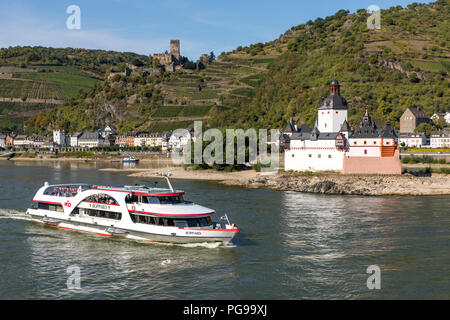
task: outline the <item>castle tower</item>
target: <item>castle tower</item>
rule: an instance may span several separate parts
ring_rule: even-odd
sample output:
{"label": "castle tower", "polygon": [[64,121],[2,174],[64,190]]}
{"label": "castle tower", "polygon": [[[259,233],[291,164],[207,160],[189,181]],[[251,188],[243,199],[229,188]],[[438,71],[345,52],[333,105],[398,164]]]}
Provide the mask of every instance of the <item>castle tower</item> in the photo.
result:
{"label": "castle tower", "polygon": [[66,145],[65,144],[66,137],[65,135],[65,131],[63,130],[53,130],[53,139],[54,143],[60,146]]}
{"label": "castle tower", "polygon": [[176,60],[180,61],[180,40],[171,40],[170,43],[170,54],[174,56]]}
{"label": "castle tower", "polygon": [[336,93],[334,94],[340,94],[340,85],[337,80],[333,80],[330,85],[330,94]]}
{"label": "castle tower", "polygon": [[328,132],[339,132],[345,120],[347,120],[347,111],[348,109],[347,102],[340,94],[340,85],[337,80],[333,80],[330,85],[330,93],[328,97],[323,100],[323,104],[318,110],[318,130],[325,133]]}

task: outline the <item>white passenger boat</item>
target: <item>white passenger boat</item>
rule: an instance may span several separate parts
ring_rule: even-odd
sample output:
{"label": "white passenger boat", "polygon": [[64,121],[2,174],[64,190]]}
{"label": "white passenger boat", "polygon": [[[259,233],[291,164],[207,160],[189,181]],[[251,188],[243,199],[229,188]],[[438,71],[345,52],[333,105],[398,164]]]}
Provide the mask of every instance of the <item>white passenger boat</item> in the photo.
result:
{"label": "white passenger boat", "polygon": [[165,175],[169,188],[155,188],[142,185],[116,187],[81,184],[50,185],[46,182],[37,192],[33,200],[35,204],[25,212],[31,216],[32,220],[53,227],[89,232],[108,237],[122,237],[130,239],[158,242],[184,243],[205,242],[219,242],[228,243],[240,231],[235,225],[230,223],[226,215],[220,218],[225,218],[227,222],[212,222],[211,217],[216,211],[184,200],[185,191],[174,190],[167,175]]}

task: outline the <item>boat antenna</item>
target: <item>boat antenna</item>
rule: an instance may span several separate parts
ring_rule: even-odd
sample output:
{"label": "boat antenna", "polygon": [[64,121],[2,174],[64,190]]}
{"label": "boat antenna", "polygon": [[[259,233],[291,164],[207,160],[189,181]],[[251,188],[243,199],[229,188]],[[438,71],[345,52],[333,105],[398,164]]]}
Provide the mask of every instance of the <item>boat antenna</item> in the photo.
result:
{"label": "boat antenna", "polygon": [[169,187],[172,193],[173,191],[174,193],[174,190],[170,181],[169,177],[172,175],[171,172],[167,172],[169,173],[158,173],[158,175],[164,177],[166,180]]}

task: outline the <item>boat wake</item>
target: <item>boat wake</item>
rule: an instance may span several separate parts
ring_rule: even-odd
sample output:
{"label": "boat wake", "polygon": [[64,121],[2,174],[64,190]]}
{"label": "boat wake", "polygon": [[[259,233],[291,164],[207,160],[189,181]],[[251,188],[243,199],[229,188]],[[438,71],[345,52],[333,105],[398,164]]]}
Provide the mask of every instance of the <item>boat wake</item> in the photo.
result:
{"label": "boat wake", "polygon": [[191,248],[200,247],[211,249],[220,248],[235,248],[236,246],[235,244],[231,243],[227,243],[225,244],[221,242],[199,242],[199,243],[179,244],[171,244],[174,245],[179,245],[179,246]]}
{"label": "boat wake", "polygon": [[[151,242],[152,245],[160,246],[175,247],[196,248],[205,248],[209,249],[222,248],[236,248],[237,246],[236,244],[232,243],[212,242],[185,243],[185,244],[180,243],[162,242]],[[149,243],[150,242],[137,240],[137,242],[148,245]]]}
{"label": "boat wake", "polygon": [[0,208],[0,219],[4,219],[21,220],[31,221],[31,217],[27,216],[24,211],[17,210],[13,209],[6,209]]}

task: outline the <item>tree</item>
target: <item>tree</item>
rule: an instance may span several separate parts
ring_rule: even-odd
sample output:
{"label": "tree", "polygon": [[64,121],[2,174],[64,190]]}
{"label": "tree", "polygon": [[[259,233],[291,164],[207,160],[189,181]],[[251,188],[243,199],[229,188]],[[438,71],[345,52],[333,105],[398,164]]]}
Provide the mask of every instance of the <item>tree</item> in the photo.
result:
{"label": "tree", "polygon": [[209,57],[209,61],[210,63],[214,61],[215,61],[216,58],[214,53],[215,52],[211,51]]}
{"label": "tree", "polygon": [[133,65],[140,67],[144,66],[144,63],[139,59],[137,58],[133,60]]}
{"label": "tree", "polygon": [[414,72],[412,72],[409,76],[409,78],[410,82],[415,83],[419,82],[419,78],[418,78],[416,73]]}
{"label": "tree", "polygon": [[432,132],[437,130],[436,126],[433,125],[428,123],[420,123],[414,130],[414,132],[419,133],[424,132],[426,136],[430,136]]}

